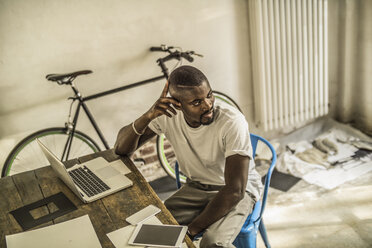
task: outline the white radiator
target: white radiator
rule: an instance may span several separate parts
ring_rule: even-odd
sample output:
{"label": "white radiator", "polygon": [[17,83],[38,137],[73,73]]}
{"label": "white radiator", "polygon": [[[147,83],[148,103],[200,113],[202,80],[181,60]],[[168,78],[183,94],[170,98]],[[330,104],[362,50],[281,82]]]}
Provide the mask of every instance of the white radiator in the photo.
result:
{"label": "white radiator", "polygon": [[327,16],[327,0],[249,0],[249,16],[252,51],[253,81],[255,94],[255,111],[259,126],[263,126],[265,130],[273,130],[313,119],[328,114],[328,77]]}

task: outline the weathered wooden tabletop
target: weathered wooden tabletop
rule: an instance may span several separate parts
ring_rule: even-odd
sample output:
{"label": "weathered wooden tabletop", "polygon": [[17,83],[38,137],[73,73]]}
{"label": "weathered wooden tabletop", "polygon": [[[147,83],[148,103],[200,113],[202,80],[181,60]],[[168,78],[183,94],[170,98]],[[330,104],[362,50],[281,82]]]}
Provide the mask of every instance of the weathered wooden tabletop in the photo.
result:
{"label": "weathered wooden tabletop", "polygon": [[[23,231],[21,227],[9,212],[16,209],[55,194],[62,192],[73,202],[78,209],[60,217],[31,229],[31,230],[61,222],[88,214],[103,248],[104,247],[115,248],[109,239],[106,234],[130,224],[124,220],[129,216],[149,205],[152,204],[160,208],[162,212],[156,215],[163,224],[177,224],[176,221],[132,162],[128,157],[120,157],[114,154],[113,149],[101,152],[79,158],[80,163],[85,162],[96,157],[101,156],[110,162],[120,158],[132,172],[126,176],[133,182],[133,186],[94,202],[85,204],[59,179],[50,166],[44,167],[39,169],[18,174],[0,179],[0,226],[1,238],[0,247],[6,247],[5,235],[18,233]],[[52,205],[36,209],[33,213],[34,218],[43,216],[55,211]],[[78,161],[76,160],[66,162],[66,167],[70,167]],[[189,247],[194,247],[190,239],[186,236],[186,242]]]}

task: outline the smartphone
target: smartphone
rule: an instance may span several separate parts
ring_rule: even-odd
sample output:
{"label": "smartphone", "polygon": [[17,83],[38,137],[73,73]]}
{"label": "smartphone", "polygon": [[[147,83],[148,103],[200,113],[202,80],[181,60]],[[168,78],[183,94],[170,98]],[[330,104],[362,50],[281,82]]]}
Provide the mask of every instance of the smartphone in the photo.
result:
{"label": "smartphone", "polygon": [[128,217],[126,219],[127,222],[133,225],[136,225],[142,222],[155,215],[161,211],[160,209],[153,205],[150,205]]}

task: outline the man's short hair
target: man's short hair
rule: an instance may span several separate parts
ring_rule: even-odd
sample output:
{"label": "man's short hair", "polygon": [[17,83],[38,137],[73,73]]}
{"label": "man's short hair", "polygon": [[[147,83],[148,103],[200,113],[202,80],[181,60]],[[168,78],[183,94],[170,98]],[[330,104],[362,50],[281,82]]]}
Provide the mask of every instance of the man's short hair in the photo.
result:
{"label": "man's short hair", "polygon": [[181,66],[175,69],[170,75],[168,80],[170,85],[179,86],[198,86],[202,85],[203,82],[207,82],[209,84],[208,80],[204,74],[198,69],[194,67],[186,65],[185,66]]}

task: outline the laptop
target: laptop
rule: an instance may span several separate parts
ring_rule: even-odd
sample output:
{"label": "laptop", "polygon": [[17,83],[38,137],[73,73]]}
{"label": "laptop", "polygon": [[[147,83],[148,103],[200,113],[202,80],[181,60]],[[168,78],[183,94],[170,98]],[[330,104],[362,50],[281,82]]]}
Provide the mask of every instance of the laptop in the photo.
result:
{"label": "laptop", "polygon": [[110,165],[107,161],[102,158],[99,158],[91,160],[82,164],[78,164],[67,170],[63,164],[38,138],[37,141],[48,161],[50,162],[51,166],[58,176],[83,202],[88,203],[92,202],[131,186],[133,185],[132,181],[119,171]]}

